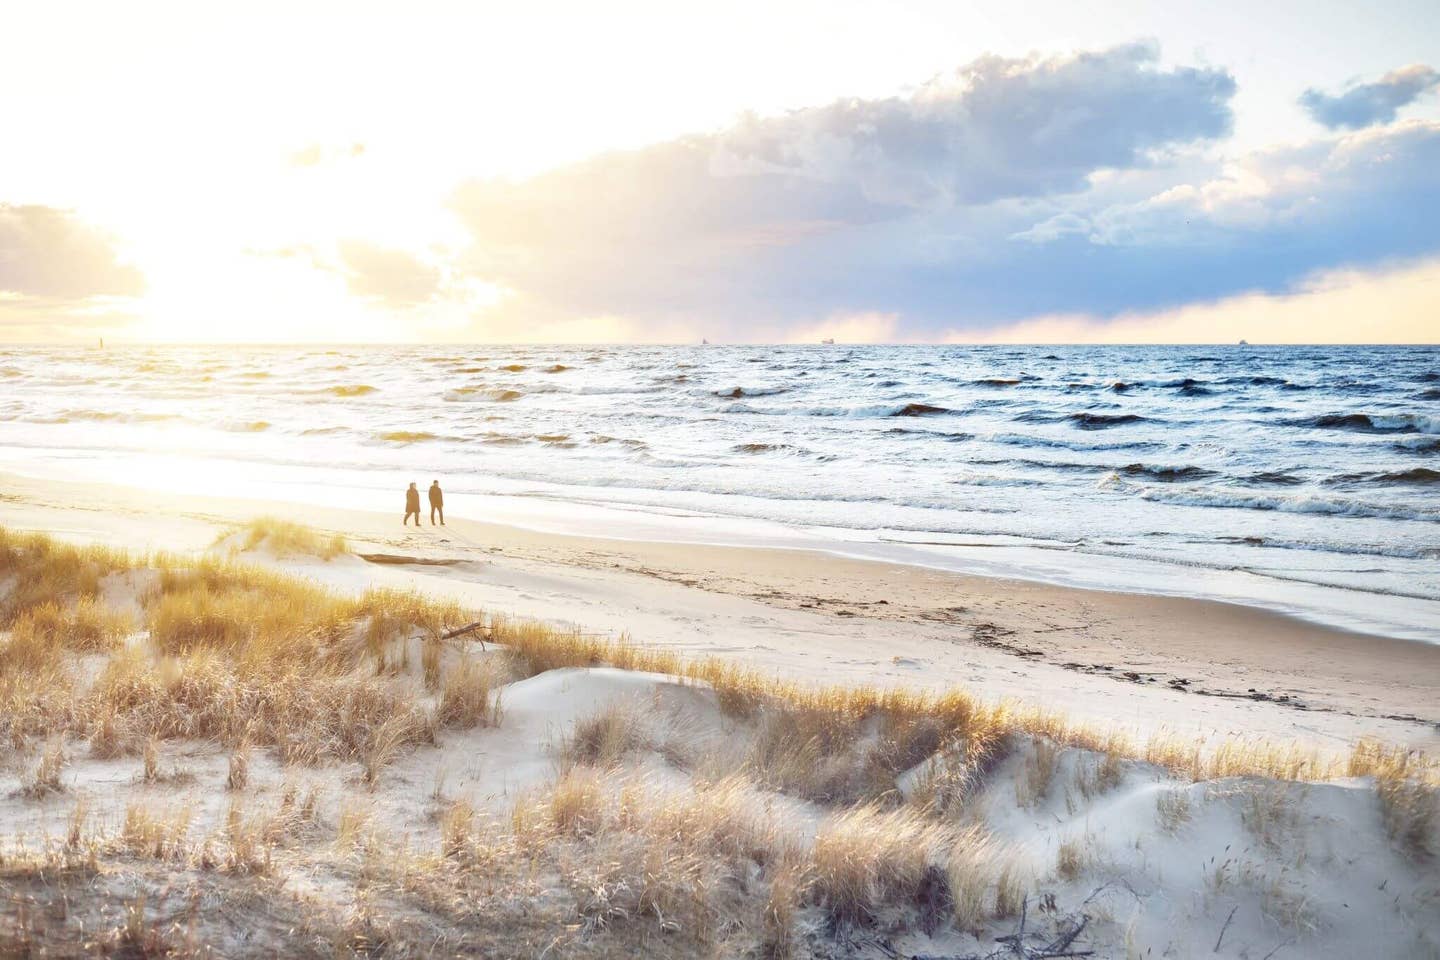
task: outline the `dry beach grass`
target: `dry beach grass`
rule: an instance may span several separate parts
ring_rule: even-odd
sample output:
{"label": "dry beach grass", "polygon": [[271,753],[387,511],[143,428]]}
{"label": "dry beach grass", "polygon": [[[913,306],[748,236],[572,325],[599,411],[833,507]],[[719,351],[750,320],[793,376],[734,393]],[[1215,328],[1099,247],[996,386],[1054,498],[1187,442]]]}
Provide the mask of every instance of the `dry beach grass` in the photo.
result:
{"label": "dry beach grass", "polygon": [[[1440,882],[1435,869],[1439,768],[1430,757],[1367,740],[1338,755],[1300,744],[1235,739],[1208,745],[1191,736],[1136,738],[1017,702],[992,702],[972,692],[804,685],[718,659],[698,658],[385,589],[348,596],[234,556],[133,555],[0,530],[0,955],[236,955],[634,955],[678,956],[983,955],[1025,915],[1024,937],[1060,938],[1084,916],[1089,944],[1162,943],[1170,922],[1136,890],[1172,883],[1166,844],[1244,844],[1203,872],[1182,922],[1199,924],[1250,890],[1269,905],[1228,936],[1300,940],[1355,932],[1296,900],[1310,859],[1335,853],[1335,828],[1381,838],[1387,923],[1406,949],[1434,949]],[[244,551],[300,552],[344,562],[344,545],[293,525],[264,521],[240,535]]]}

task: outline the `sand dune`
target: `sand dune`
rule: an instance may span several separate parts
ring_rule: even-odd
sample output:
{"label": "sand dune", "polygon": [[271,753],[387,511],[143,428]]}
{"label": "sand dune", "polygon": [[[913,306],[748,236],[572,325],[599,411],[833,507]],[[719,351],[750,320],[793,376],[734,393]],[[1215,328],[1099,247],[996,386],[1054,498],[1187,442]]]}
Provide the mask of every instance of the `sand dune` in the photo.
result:
{"label": "sand dune", "polygon": [[[395,536],[364,515],[315,531],[274,522],[238,527],[250,504],[188,504],[164,518],[133,493],[81,490],[72,508],[6,501],[6,518],[56,519],[72,537],[112,544],[142,523],[181,553],[143,558],[6,534],[0,585],[0,950],[238,955],[749,956],[959,957],[1064,955],[1285,957],[1435,956],[1440,948],[1439,769],[1427,757],[1360,737],[1426,740],[1421,723],[1189,692],[1056,666],[1001,634],[990,644],[968,622],[913,620],[901,610],[868,611],[845,563],[819,568],[856,616],[799,606],[794,575],[770,598],[743,597],[734,583],[679,584],[663,569],[614,571],[625,547],[585,541],[564,554],[597,553],[572,568],[530,560],[549,540],[479,540],[491,527]],[[1097,619],[1138,645],[1145,603],[1096,595]],[[451,567],[372,564],[354,555],[376,547],[459,560]],[[1053,616],[1074,598],[1025,592],[1033,616]],[[915,591],[892,591],[884,607],[924,609]],[[712,579],[727,558],[703,554],[689,568]],[[76,509],[128,496],[129,511]],[[951,605],[1001,604],[998,589]],[[1336,695],[1360,703],[1366,681]]]}

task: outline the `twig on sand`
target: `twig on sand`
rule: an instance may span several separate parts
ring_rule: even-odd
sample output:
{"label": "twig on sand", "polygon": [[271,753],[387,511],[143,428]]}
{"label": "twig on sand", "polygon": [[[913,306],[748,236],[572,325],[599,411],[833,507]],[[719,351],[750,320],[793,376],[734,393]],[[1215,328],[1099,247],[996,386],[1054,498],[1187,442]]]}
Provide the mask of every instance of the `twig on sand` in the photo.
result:
{"label": "twig on sand", "polygon": [[[476,638],[481,645],[482,651],[485,650],[485,634],[489,631],[482,631],[485,621],[475,621],[446,631],[433,638],[441,641],[453,639],[466,634],[478,633]],[[432,638],[423,635],[410,638],[414,640],[423,640]]]}
{"label": "twig on sand", "polygon": [[1221,929],[1215,945],[1212,952],[1218,953],[1225,934],[1238,908],[1238,904],[1234,905]]}
{"label": "twig on sand", "polygon": [[1294,942],[1294,938],[1287,938],[1279,943],[1268,953],[1261,960],[1270,960],[1278,951]]}
{"label": "twig on sand", "polygon": [[1088,915],[1082,914],[1080,921],[1076,924],[1066,933],[1058,937],[1042,951],[1041,956],[1051,957],[1064,956],[1074,941],[1084,929],[1090,919]]}

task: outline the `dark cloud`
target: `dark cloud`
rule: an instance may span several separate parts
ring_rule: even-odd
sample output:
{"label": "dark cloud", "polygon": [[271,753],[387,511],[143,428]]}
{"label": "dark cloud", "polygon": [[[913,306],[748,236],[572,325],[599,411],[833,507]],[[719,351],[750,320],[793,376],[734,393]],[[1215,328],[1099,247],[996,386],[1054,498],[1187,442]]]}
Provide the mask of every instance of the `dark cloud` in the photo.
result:
{"label": "dark cloud", "polygon": [[[797,279],[828,283],[834,271],[876,270],[899,290],[910,273],[940,269],[995,240],[976,231],[1002,217],[993,207],[1085,189],[1095,171],[1151,165],[1157,152],[1228,132],[1234,80],[1222,70],[1159,67],[1152,45],[1134,44],[1066,58],[982,58],[950,75],[934,78],[903,98],[844,101],[767,118],[749,117],[720,132],[596,158],[521,182],[471,181],[456,191],[454,206],[476,241],[465,265],[473,274],[574,312],[676,317],[696,313],[736,316],[760,310],[809,309],[829,298],[825,289],[796,289]],[[864,310],[881,304],[845,304]]]}
{"label": "dark cloud", "polygon": [[143,277],[136,268],[120,262],[109,238],[68,211],[37,205],[0,205],[0,291],[60,303],[96,297],[122,297],[139,295],[144,289]]}
{"label": "dark cloud", "polygon": [[442,278],[439,270],[425,263],[406,251],[384,247],[364,240],[348,239],[339,242],[338,248],[342,269],[351,292],[359,296],[375,300],[392,307],[410,307],[429,301],[439,292]]}
{"label": "dark cloud", "polygon": [[1429,66],[1416,64],[1388,73],[1376,82],[1354,85],[1338,95],[1330,95],[1314,88],[1307,89],[1298,101],[1314,120],[1330,129],[1357,129],[1394,120],[1398,110],[1440,84],[1440,74]]}

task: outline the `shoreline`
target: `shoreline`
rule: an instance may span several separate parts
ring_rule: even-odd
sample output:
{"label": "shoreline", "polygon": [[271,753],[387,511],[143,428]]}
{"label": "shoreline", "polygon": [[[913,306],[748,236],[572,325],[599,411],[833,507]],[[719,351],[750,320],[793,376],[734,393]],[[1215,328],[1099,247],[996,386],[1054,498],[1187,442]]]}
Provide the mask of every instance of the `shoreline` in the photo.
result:
{"label": "shoreline", "polygon": [[280,562],[343,590],[383,583],[448,594],[493,611],[577,624],[702,656],[716,654],[810,682],[969,688],[988,697],[1037,700],[1077,717],[1139,728],[1282,736],[1336,743],[1371,735],[1415,746],[1440,745],[1440,645],[1330,628],[1265,610],[1210,600],[1091,590],[784,548],[648,542],[549,533],[457,517],[469,504],[452,499],[450,526],[402,529],[390,514],[231,498],[167,494],[109,485],[39,480],[0,473],[0,523],[13,528],[138,549],[205,550],[224,529],[265,513],[346,536],[356,551],[456,561],[455,565],[374,565],[352,557],[337,563]]}
{"label": "shoreline", "polygon": [[[793,524],[681,505],[637,504],[604,496],[606,488],[585,490],[491,479],[502,491],[448,491],[471,515],[493,518],[482,521],[538,534],[619,542],[813,551],[834,557],[937,570],[960,576],[1010,580],[1083,591],[1201,600],[1268,611],[1331,629],[1440,645],[1440,601],[1426,593],[1395,592],[1280,575],[1243,566],[1209,566],[1097,548],[1075,549],[1068,542],[998,534],[954,534]],[[169,455],[132,459],[128,452],[54,449],[42,456],[0,457],[0,476],[45,483],[113,484],[137,490],[157,476],[157,493],[179,498],[194,496],[196,486],[214,487],[213,500],[275,503],[277,509],[320,511],[334,509],[372,513],[377,500],[394,498],[370,485],[319,483],[310,467],[233,461],[235,478],[214,468],[221,463]],[[409,476],[381,474],[369,479],[393,479],[393,488],[402,490]]]}

